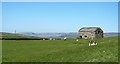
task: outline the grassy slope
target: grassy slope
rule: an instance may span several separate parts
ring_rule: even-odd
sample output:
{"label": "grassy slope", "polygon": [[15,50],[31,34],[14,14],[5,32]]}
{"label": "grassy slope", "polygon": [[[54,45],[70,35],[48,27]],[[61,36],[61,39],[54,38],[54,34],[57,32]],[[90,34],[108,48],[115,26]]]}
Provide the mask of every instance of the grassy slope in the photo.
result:
{"label": "grassy slope", "polygon": [[70,39],[66,41],[58,40],[50,40],[52,41],[48,40],[44,41],[40,40],[36,40],[28,41],[30,40],[24,41],[26,40],[22,41],[23,40],[17,41],[13,40],[11,41],[7,40],[3,40],[2,47],[3,45],[3,62],[18,62],[16,61],[23,62],[38,62],[36,61],[41,62],[117,62],[118,60],[118,37],[108,37],[110,38],[105,38],[101,39],[103,38],[97,40],[98,44],[97,46],[89,47],[88,45],[88,41],[86,40],[79,40],[79,42],[75,42],[75,40],[74,39]]}

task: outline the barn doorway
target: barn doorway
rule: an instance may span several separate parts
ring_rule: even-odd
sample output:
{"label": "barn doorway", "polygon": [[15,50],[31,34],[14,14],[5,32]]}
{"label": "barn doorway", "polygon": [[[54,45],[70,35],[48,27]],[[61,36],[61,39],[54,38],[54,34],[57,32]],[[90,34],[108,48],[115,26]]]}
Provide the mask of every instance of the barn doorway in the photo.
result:
{"label": "barn doorway", "polygon": [[87,39],[87,36],[85,34],[84,38]]}
{"label": "barn doorway", "polygon": [[87,38],[86,34],[84,37]]}
{"label": "barn doorway", "polygon": [[79,37],[82,38],[82,36]]}

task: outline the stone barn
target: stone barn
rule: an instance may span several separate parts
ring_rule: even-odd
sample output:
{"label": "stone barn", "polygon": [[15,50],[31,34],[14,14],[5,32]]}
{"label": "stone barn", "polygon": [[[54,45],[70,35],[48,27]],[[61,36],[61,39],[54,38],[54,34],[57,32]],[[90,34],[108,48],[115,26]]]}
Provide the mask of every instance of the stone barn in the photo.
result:
{"label": "stone barn", "polygon": [[101,28],[97,27],[84,27],[80,29],[79,32],[79,38],[85,38],[83,39],[94,38],[103,38],[103,30]]}

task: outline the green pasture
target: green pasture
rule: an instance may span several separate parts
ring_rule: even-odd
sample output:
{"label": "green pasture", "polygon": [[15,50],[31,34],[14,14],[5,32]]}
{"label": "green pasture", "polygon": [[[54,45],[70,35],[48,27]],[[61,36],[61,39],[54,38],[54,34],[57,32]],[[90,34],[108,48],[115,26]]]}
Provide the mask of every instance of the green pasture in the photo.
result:
{"label": "green pasture", "polygon": [[2,61],[5,62],[118,62],[118,38],[117,36],[115,37],[109,37],[96,39],[96,40],[98,44],[97,46],[93,46],[89,47],[88,45],[88,41],[90,40],[81,39],[80,38],[78,42],[76,42],[76,39],[67,39],[66,41],[62,40],[3,40],[2,43]]}

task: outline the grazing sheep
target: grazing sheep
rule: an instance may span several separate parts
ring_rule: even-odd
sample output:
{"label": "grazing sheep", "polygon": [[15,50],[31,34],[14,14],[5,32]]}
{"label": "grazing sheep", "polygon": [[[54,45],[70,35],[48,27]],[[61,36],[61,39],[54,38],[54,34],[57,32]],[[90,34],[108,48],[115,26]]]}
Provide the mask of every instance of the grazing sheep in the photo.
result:
{"label": "grazing sheep", "polygon": [[45,40],[44,38],[43,40]]}
{"label": "grazing sheep", "polygon": [[66,39],[68,38],[64,37],[64,41],[66,41]]}
{"label": "grazing sheep", "polygon": [[78,39],[76,39],[76,42],[78,42]]}
{"label": "grazing sheep", "polygon": [[93,41],[93,40],[89,42],[89,46],[92,46],[97,45],[96,41]]}
{"label": "grazing sheep", "polygon": [[75,44],[77,44],[78,40],[77,38]]}
{"label": "grazing sheep", "polygon": [[55,40],[55,39],[56,38],[52,39]]}
{"label": "grazing sheep", "polygon": [[52,40],[52,38],[49,39]]}

